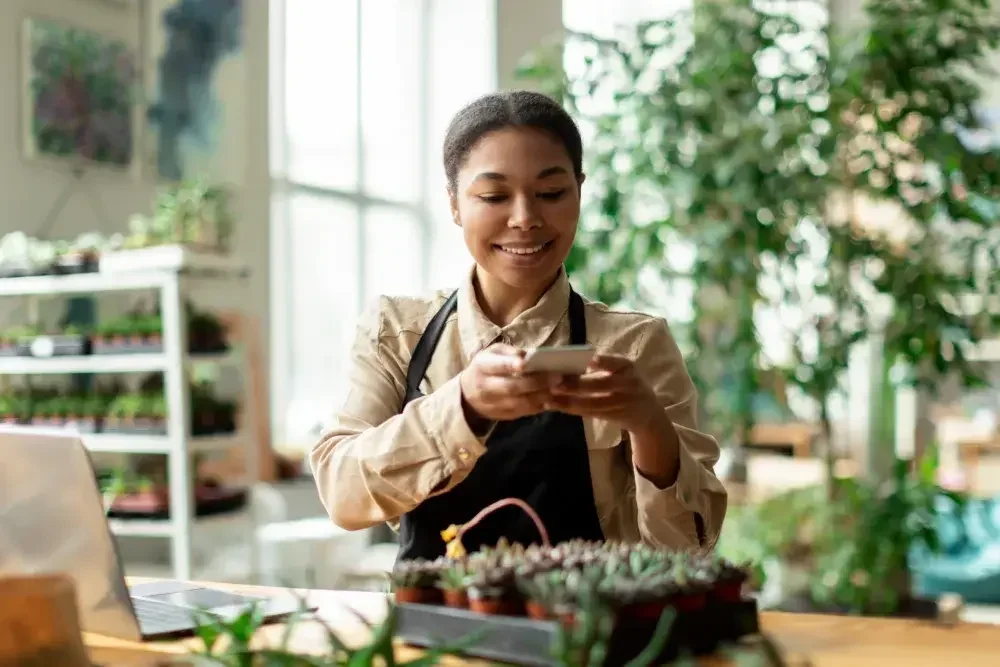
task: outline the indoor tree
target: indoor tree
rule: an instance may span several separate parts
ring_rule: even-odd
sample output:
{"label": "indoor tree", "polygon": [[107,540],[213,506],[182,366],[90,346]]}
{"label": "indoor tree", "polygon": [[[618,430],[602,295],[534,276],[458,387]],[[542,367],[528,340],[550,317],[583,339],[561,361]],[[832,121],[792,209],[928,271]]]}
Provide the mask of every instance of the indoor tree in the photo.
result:
{"label": "indoor tree", "polygon": [[[774,303],[760,290],[760,280],[769,268],[783,265],[798,251],[794,235],[800,218],[816,208],[824,191],[814,120],[821,110],[809,104],[822,83],[815,66],[824,56],[813,25],[758,2],[699,3],[695,12],[679,11],[610,39],[571,33],[567,47],[581,54],[579,69],[567,71],[537,54],[520,73],[539,82],[544,91],[560,96],[588,135],[588,191],[591,197],[567,268],[581,292],[611,304],[628,303],[664,314],[676,329],[701,400],[702,417],[725,444],[746,444],[753,427],[763,359],[759,318],[761,309]],[[693,312],[687,326],[667,305],[672,290],[683,295],[687,287]]]}

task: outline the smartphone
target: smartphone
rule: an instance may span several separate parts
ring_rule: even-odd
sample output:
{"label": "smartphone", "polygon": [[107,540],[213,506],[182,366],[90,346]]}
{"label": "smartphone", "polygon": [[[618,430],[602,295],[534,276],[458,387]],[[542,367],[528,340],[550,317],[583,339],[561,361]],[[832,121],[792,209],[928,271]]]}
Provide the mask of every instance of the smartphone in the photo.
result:
{"label": "smartphone", "polygon": [[556,373],[566,375],[581,375],[585,372],[595,353],[594,347],[589,345],[570,345],[568,346],[546,347],[536,348],[528,351],[525,357],[524,372],[528,373],[541,372]]}

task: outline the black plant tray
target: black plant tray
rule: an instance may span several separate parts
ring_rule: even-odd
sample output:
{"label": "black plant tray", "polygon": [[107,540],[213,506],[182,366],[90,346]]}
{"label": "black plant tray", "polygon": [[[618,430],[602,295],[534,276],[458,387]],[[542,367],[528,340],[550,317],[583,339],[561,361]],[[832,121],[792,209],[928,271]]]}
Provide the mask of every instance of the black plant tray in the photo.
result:
{"label": "black plant tray", "polygon": [[52,272],[56,275],[67,275],[97,272],[99,267],[98,259],[92,257],[88,257],[78,261],[60,261],[55,263],[52,267]]}
{"label": "black plant tray", "polygon": [[[90,338],[77,334],[67,335],[38,336],[30,339],[24,339],[18,342],[18,354],[25,357],[74,356],[88,355],[91,351]],[[34,343],[42,338],[47,338],[51,343],[51,354],[35,355]]]}
{"label": "black plant tray", "polygon": [[[484,633],[466,652],[468,656],[534,667],[547,667],[558,665],[552,649],[558,630],[558,622],[534,620],[526,617],[493,616],[437,605],[402,603],[399,608],[397,637],[407,644],[420,647],[428,647],[443,641],[457,641],[478,632]],[[755,599],[746,599],[736,603],[711,603],[702,611],[681,613],[676,617],[667,645],[653,664],[671,661],[682,655],[709,655],[724,645],[736,643],[739,639],[759,633],[757,605]],[[652,640],[657,623],[656,619],[647,620],[619,619],[612,634],[604,664],[610,666],[625,664],[638,655]]]}
{"label": "black plant tray", "polygon": [[153,341],[136,341],[126,340],[119,343],[95,343],[92,348],[93,354],[98,355],[148,354],[157,354],[163,352],[163,345],[161,340]]}
{"label": "black plant tray", "polygon": [[101,431],[107,434],[136,435],[167,435],[167,426],[165,423],[159,424],[125,424],[104,422]]}

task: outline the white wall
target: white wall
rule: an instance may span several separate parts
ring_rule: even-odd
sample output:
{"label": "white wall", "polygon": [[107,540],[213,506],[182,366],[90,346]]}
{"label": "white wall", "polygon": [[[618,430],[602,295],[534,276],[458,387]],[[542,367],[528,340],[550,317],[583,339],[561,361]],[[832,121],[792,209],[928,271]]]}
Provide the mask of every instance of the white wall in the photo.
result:
{"label": "white wall", "polygon": [[[261,0],[244,3],[244,41],[241,63],[246,72],[233,71],[237,64],[224,63],[220,100],[231,120],[223,129],[223,145],[230,148],[212,162],[213,172],[230,183],[240,184],[235,203],[239,215],[234,252],[250,265],[254,273],[245,290],[222,290],[204,294],[204,304],[242,309],[260,323],[266,372],[268,299],[268,214],[270,183],[268,160],[268,2]],[[0,5],[0,89],[5,93],[0,99],[0,236],[17,229],[33,235],[58,197],[74,183],[71,173],[64,165],[27,160],[22,149],[22,23],[28,17],[55,19],[121,39],[138,49],[144,28],[140,20],[140,2],[116,2],[105,0],[1,0]],[[52,238],[69,238],[91,229],[106,233],[125,231],[129,214],[149,211],[156,184],[149,171],[132,174],[90,169],[50,229]],[[7,319],[8,310],[0,305],[0,324]]]}

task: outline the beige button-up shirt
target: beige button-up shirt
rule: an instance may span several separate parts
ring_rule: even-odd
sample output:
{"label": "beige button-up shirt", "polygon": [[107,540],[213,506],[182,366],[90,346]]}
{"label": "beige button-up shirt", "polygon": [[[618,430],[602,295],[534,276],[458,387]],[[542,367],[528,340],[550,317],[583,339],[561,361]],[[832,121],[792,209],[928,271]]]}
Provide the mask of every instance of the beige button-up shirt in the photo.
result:
{"label": "beige button-up shirt", "polygon": [[[410,356],[428,323],[451,293],[442,291],[429,298],[383,297],[361,317],[350,355],[348,393],[333,422],[310,456],[321,499],[335,524],[351,531],[386,522],[396,527],[400,517],[434,494],[445,493],[464,479],[486,448],[485,438],[475,436],[464,419],[458,374],[480,350],[500,340],[519,347],[569,344],[568,309],[570,286],[564,272],[538,303],[501,328],[488,320],[477,303],[470,273],[460,288],[456,313],[449,318],[422,385],[424,395],[402,408]],[[599,352],[628,356],[655,391],[680,438],[680,464],[676,484],[662,490],[634,469],[627,434],[602,419],[584,419],[594,498],[605,538],[679,548],[699,547],[698,522],[703,529],[702,549],[714,547],[726,512],[728,495],[712,470],[720,452],[716,441],[696,427],[696,392],[666,321],[640,313],[613,309],[584,299],[587,339]],[[468,508],[471,517],[482,508]]]}

